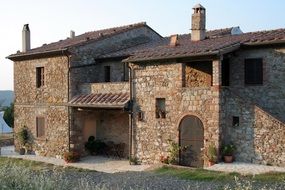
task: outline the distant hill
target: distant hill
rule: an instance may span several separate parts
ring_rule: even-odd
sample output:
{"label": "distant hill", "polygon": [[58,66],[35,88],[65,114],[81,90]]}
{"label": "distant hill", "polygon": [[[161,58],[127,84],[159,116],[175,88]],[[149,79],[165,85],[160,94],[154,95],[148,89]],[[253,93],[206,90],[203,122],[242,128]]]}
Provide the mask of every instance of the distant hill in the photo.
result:
{"label": "distant hill", "polygon": [[10,105],[14,100],[14,92],[12,91],[1,91],[0,89],[0,107],[3,106],[5,107]]}

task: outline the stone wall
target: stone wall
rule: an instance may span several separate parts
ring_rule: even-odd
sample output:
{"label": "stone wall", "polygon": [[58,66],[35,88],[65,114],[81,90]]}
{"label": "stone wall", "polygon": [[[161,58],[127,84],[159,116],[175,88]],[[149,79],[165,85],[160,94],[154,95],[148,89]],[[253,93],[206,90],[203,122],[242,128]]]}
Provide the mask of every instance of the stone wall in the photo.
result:
{"label": "stone wall", "polygon": [[[35,59],[15,62],[14,67],[14,82],[15,100],[15,104],[26,104],[45,103],[60,104],[67,101],[68,95],[67,91],[68,89],[68,81],[67,77],[68,73],[68,64],[66,56],[59,56],[61,57],[56,57],[39,59]],[[45,85],[37,89],[36,85],[36,67],[44,67],[45,79]]]}
{"label": "stone wall", "polygon": [[[216,86],[202,87],[194,87],[190,88],[186,87],[182,87],[183,80],[182,75],[184,64],[180,63],[164,62],[159,63],[151,63],[136,65],[134,65],[134,73],[135,79],[134,83],[135,109],[134,129],[135,137],[135,155],[144,163],[150,163],[159,162],[160,156],[166,156],[169,147],[168,140],[169,138],[178,143],[179,131],[179,124],[182,118],[187,115],[194,115],[200,118],[204,126],[204,144],[206,148],[211,142],[219,146],[219,90]],[[155,118],[155,98],[165,98],[166,110],[166,118]],[[218,78],[220,63],[219,61],[213,61],[213,73],[216,73]],[[139,121],[137,115],[139,111],[143,112],[143,120]],[[213,80],[219,85],[219,78]]]}
{"label": "stone wall", "polygon": [[[32,143],[33,151],[38,155],[44,156],[61,157],[65,151],[68,151],[68,139],[69,141],[68,132],[68,108],[64,106],[31,106],[15,105],[15,119],[14,123],[15,127],[15,133],[18,133],[21,128],[25,126],[28,128],[30,139]],[[36,116],[45,116],[45,136],[37,139],[36,132]],[[15,140],[16,149],[18,150],[20,146],[16,137]]]}
{"label": "stone wall", "polygon": [[[285,88],[284,84],[285,78],[284,71],[285,73],[285,48],[259,48],[261,49],[249,50],[244,50],[236,52],[234,57],[230,58],[230,89],[246,100],[248,100],[260,107],[279,119],[285,122],[285,101],[284,96],[285,92]],[[244,85],[244,58],[263,58],[263,85]]]}
{"label": "stone wall", "polygon": [[129,82],[110,82],[106,83],[87,83],[80,85],[79,90],[78,92],[82,94],[95,93],[124,93],[129,92]]}
{"label": "stone wall", "polygon": [[87,125],[87,121],[92,123],[93,127],[95,127],[96,135],[92,134],[97,139],[101,140],[105,142],[112,141],[115,143],[126,143],[125,152],[125,156],[128,157],[129,139],[129,122],[128,113],[124,112],[121,110],[99,110],[93,109],[77,111],[75,108],[73,111],[74,115],[74,119],[71,131],[72,136],[71,137],[71,147],[76,150],[86,154],[84,150],[84,145],[86,141],[83,136],[88,136],[88,134],[84,134],[84,129]]}
{"label": "stone wall", "polygon": [[[18,61],[14,63],[15,101],[15,131],[16,133],[24,126],[28,127],[33,143],[33,150],[38,154],[45,156],[62,156],[63,152],[68,150],[68,107],[64,105],[68,102],[68,66],[67,57],[63,56],[55,57],[22,61]],[[37,116],[45,117],[45,138],[36,138],[36,118]],[[39,88],[36,87],[36,67],[44,67],[45,85]],[[19,149],[19,143],[17,138],[15,139],[16,149]]]}
{"label": "stone wall", "polygon": [[[224,142],[232,142],[238,147],[235,156],[237,161],[277,165],[284,165],[285,161],[284,153],[285,121],[284,115],[285,111],[285,101],[284,97],[285,91],[284,83],[285,79],[284,71],[285,73],[285,49],[275,48],[277,49],[270,48],[266,49],[242,50],[237,52],[234,57],[230,57],[230,87],[223,88],[222,111],[222,123],[223,131],[222,138]],[[244,84],[244,58],[263,58],[263,85],[252,86]],[[240,122],[240,126],[232,126],[232,119],[233,115],[239,117]]]}
{"label": "stone wall", "polygon": [[104,39],[99,41],[94,41],[94,43],[85,44],[77,47],[71,50],[74,54],[71,58],[71,67],[75,67],[71,71],[71,82],[72,86],[71,91],[71,95],[73,96],[77,94],[78,86],[83,83],[88,83],[103,82],[104,78],[103,76],[104,72],[103,68],[108,65],[111,66],[111,82],[117,82],[125,80],[124,73],[124,64],[120,60],[114,61],[97,61],[96,59],[98,56],[124,49],[155,40],[162,39],[159,35],[147,27],[141,27],[136,29],[130,30]]}

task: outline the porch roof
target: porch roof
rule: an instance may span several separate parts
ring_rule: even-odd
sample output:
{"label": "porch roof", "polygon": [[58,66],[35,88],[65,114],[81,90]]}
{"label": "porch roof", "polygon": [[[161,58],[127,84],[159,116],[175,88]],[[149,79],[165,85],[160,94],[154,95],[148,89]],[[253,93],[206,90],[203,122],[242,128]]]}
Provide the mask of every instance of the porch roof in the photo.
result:
{"label": "porch roof", "polygon": [[130,99],[129,97],[129,93],[89,93],[91,94],[86,94],[80,95],[73,97],[71,101],[69,101],[68,105],[72,107],[84,107],[103,108],[124,108],[127,103]]}

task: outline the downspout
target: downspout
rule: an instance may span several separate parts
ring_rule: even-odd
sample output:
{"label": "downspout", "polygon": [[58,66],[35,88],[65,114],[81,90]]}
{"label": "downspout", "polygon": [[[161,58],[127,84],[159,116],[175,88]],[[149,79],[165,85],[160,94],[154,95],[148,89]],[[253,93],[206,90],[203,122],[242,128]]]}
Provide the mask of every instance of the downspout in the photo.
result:
{"label": "downspout", "polygon": [[129,86],[130,91],[129,93],[130,97],[129,120],[129,161],[131,165],[131,160],[133,157],[133,150],[132,152],[133,144],[133,71],[131,65],[130,67],[130,63],[128,63],[129,73]]}
{"label": "downspout", "polygon": [[[67,93],[68,91],[67,98],[67,104],[70,100],[70,73],[71,69],[70,64],[70,57],[68,53],[65,53],[65,51],[62,51],[62,54],[66,56],[68,61],[68,67],[67,80],[68,78],[67,83]],[[68,108],[68,150],[70,153],[70,141],[71,137],[70,137],[71,121],[71,115],[70,117],[71,113],[69,105]]]}

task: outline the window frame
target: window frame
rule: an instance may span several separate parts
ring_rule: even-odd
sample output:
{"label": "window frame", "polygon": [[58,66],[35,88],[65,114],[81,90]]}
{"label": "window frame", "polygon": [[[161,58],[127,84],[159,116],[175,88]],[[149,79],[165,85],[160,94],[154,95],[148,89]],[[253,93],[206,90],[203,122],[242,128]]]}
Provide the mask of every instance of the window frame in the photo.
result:
{"label": "window frame", "polygon": [[[263,58],[248,58],[244,59],[244,84],[247,86],[259,86],[264,84],[264,67]],[[252,78],[249,77],[253,74],[255,74],[256,75]],[[261,67],[259,67],[257,69],[257,65]],[[255,64],[255,66],[253,66],[251,65]],[[253,67],[251,69],[250,66],[252,66]],[[258,73],[258,71],[260,72],[262,73]],[[258,65],[259,64],[261,65]]]}
{"label": "window frame", "polygon": [[104,82],[111,82],[111,66],[107,65],[108,66],[104,66]]}
{"label": "window frame", "polygon": [[[160,119],[158,118],[165,119],[166,117],[166,98],[155,98],[155,118]],[[159,102],[162,102],[163,104],[163,108],[159,108]]]}
{"label": "window frame", "polygon": [[44,67],[36,67],[36,87],[39,88],[43,87],[45,84],[45,71]]}

